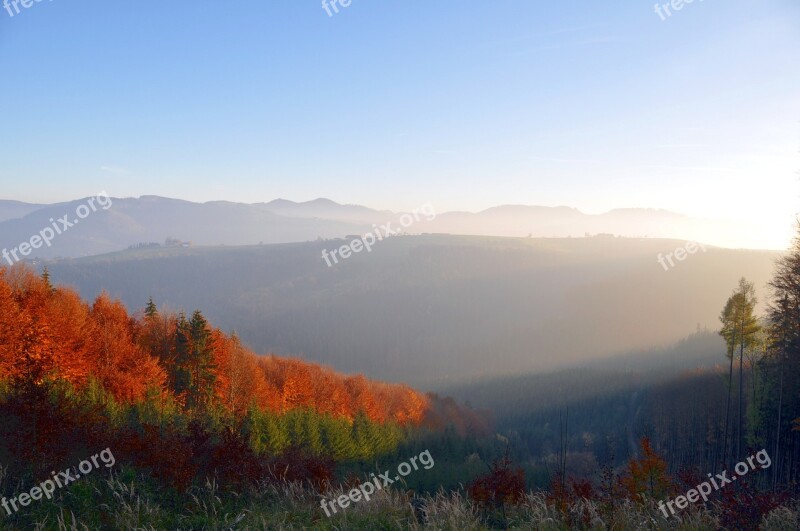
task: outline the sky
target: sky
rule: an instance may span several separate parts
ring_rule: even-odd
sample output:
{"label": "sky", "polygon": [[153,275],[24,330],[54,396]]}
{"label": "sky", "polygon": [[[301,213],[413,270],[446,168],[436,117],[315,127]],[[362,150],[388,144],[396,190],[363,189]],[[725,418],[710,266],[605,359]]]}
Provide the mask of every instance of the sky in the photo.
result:
{"label": "sky", "polygon": [[405,210],[430,201],[442,210],[476,211],[502,204],[567,205],[591,214],[627,207],[662,208],[697,217],[742,220],[768,228],[775,240],[765,247],[779,248],[790,239],[800,203],[800,4],[797,0],[696,0],[668,16],[657,14],[652,1],[509,0],[490,2],[356,0],[329,16],[319,0],[155,1],[49,0],[0,10],[0,198],[52,203],[106,192],[115,197],[158,195],[193,200],[269,201],[278,197],[302,202],[320,197],[382,209]]}

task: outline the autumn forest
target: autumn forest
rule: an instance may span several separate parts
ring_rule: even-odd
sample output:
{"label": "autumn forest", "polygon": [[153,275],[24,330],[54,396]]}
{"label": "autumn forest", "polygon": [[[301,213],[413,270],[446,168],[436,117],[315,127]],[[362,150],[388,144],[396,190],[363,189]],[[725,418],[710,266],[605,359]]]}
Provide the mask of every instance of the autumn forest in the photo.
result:
{"label": "autumn forest", "polygon": [[[797,337],[800,326],[800,240],[777,264],[766,315],[758,316],[756,287],[744,277],[721,305],[719,331],[700,330],[670,350],[604,363],[603,368],[573,368],[550,374],[495,378],[450,387],[454,398],[340,373],[305,360],[252,353],[236,334],[216,329],[198,309],[189,315],[161,310],[151,296],[136,314],[104,292],[89,304],[70,288],[54,284],[47,266],[38,271],[24,265],[0,269],[0,449],[2,495],[10,499],[54,470],[65,469],[102,448],[112,449],[117,462],[107,476],[88,479],[57,496],[58,504],[42,504],[6,516],[0,527],[23,528],[52,520],[63,526],[89,521],[93,527],[114,529],[145,521],[159,529],[231,524],[231,517],[247,528],[292,517],[300,526],[370,528],[377,521],[402,521],[404,527],[429,526],[460,513],[459,525],[510,528],[549,516],[574,529],[599,525],[635,527],[654,517],[660,528],[688,525],[746,529],[796,514],[793,508],[800,465]],[[313,501],[359,485],[371,474],[424,450],[437,458],[435,467],[404,479],[402,489],[387,490],[378,515],[368,508],[327,516]],[[760,450],[771,455],[769,468],[761,464],[749,478],[676,516],[662,513],[657,505],[703,482],[703,474],[733,469],[739,459]],[[117,504],[112,512],[91,510],[98,497]],[[152,503],[151,510],[129,508]]]}

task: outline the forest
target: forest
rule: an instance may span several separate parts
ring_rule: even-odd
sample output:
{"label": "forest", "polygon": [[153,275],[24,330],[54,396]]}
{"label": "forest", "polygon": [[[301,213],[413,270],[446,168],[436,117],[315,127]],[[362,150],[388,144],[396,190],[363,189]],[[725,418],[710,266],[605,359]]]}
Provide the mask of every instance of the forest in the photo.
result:
{"label": "forest", "polygon": [[680,245],[677,241],[640,238],[509,238],[442,235],[424,235],[385,239],[366,259],[349,260],[329,269],[319,255],[331,242],[310,242],[280,245],[144,249],[48,263],[54,281],[76,287],[85,299],[94,299],[105,290],[131,308],[142,308],[151,294],[161,307],[178,310],[200,308],[208,319],[227,331],[233,330],[255,351],[302,357],[347,373],[360,373],[379,380],[407,382],[415,387],[433,391],[477,375],[526,374],[603,360],[622,353],[675,343],[698,326],[715,330],[721,305],[741,275],[760,286],[769,280],[777,252],[708,248],[666,275],[655,257]]}
{"label": "forest", "polygon": [[319,485],[331,482],[336,462],[363,462],[395,451],[412,429],[440,432],[447,426],[462,434],[488,432],[487,419],[450,400],[420,393],[406,386],[371,381],[359,375],[345,376],[324,367],[294,359],[254,355],[236,337],[211,326],[198,310],[190,316],[160,312],[152,299],[138,315],[130,315],[121,302],[102,294],[91,304],[82,301],[73,289],[53,286],[46,270],[40,276],[24,265],[0,269],[0,461],[4,478],[2,493],[11,498],[13,489],[89,454],[97,446],[112,448],[119,459],[157,481],[162,487],[181,492],[211,476],[228,486],[269,476],[280,482],[302,480]]}
{"label": "forest", "polygon": [[[215,328],[198,309],[189,315],[160,309],[152,298],[135,314],[104,292],[89,304],[70,288],[53,284],[48,268],[38,271],[23,265],[0,269],[0,495],[10,500],[56,470],[65,469],[103,448],[113,449],[117,464],[102,477],[85,478],[46,503],[0,518],[0,529],[51,528],[272,528],[451,528],[512,529],[551,519],[556,528],[720,528],[731,529],[780,528],[778,522],[800,522],[797,500],[800,414],[800,240],[776,264],[764,315],[760,315],[755,285],[742,277],[727,300],[720,300],[719,331],[700,330],[674,346],[556,372],[477,380],[449,387],[445,396],[338,372],[307,361],[251,352],[237,335]],[[436,466],[404,479],[401,487],[382,492],[380,500],[328,517],[315,506],[321,495],[331,498],[390,466],[425,450],[435,457]],[[706,475],[731,470],[739,460],[758,451],[769,452],[772,466],[756,468],[750,477],[676,516],[661,516],[657,504],[692,488]]]}

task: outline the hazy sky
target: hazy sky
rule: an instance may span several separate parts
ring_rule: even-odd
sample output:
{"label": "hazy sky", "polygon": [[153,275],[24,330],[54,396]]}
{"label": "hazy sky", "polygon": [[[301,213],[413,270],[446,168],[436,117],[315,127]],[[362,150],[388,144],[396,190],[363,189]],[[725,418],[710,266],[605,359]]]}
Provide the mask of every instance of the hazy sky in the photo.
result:
{"label": "hazy sky", "polygon": [[738,218],[767,226],[788,238],[795,212],[800,211],[800,2],[793,0],[735,1],[697,0],[663,21],[649,1],[425,1],[357,0],[330,18],[318,0],[156,1],[44,0],[14,15],[0,11],[0,197],[48,203],[106,191],[113,196],[161,195],[196,200],[264,201],[279,197],[300,201],[319,197],[389,209],[410,208],[431,200],[440,209],[478,210],[498,204],[570,205],[592,214],[618,207],[660,207],[696,216]]}

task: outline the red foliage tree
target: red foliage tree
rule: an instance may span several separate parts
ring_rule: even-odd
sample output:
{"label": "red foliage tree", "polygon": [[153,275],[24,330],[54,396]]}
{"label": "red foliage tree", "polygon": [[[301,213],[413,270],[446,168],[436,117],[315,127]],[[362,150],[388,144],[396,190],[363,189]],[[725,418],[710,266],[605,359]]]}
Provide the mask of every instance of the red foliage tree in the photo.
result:
{"label": "red foliage tree", "polygon": [[133,340],[134,325],[121,302],[111,300],[105,293],[96,299],[91,311],[91,320],[86,332],[88,349],[92,356],[92,371],[106,389],[119,399],[128,402],[140,401],[150,387],[160,388],[165,384],[166,376],[156,360],[137,345]]}
{"label": "red foliage tree", "polygon": [[519,503],[525,495],[525,475],[523,469],[515,468],[507,452],[505,456],[491,463],[489,473],[476,479],[468,485],[468,493],[471,499],[475,501],[484,508],[499,509],[504,509],[506,505],[514,505]]}

